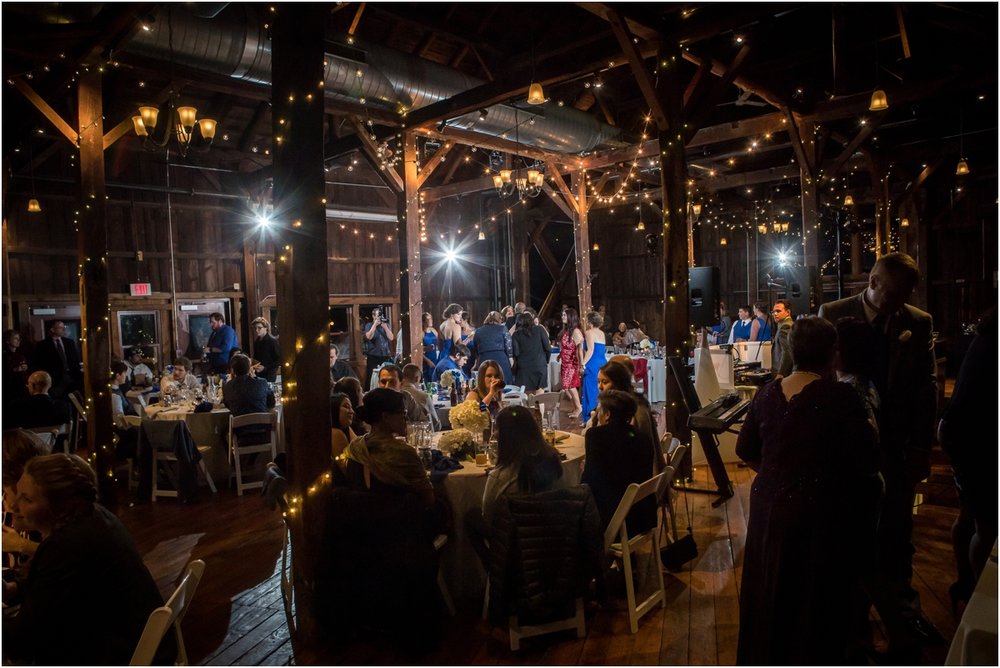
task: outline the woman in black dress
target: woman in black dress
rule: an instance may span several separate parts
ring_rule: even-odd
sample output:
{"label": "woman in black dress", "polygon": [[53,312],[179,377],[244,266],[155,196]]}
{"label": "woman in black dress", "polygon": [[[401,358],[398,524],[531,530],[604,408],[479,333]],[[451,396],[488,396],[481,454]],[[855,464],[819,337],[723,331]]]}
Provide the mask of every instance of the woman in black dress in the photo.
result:
{"label": "woman in black dress", "polygon": [[545,328],[534,324],[535,314],[528,309],[516,316],[516,329],[512,337],[514,364],[514,385],[524,385],[526,393],[542,393],[545,387],[551,348]]}
{"label": "woman in black dress", "polygon": [[[642,483],[654,476],[654,446],[647,435],[630,423],[636,411],[636,401],[629,393],[618,390],[607,390],[598,395],[597,424],[585,432],[586,456],[581,482],[589,485],[596,501],[603,529],[609,524],[629,484]],[[639,503],[628,515],[627,524],[630,535],[637,535],[656,526],[656,500],[651,496]]]}
{"label": "woman in black dress", "polygon": [[859,619],[864,609],[858,605],[865,571],[874,564],[876,510],[882,484],[878,475],[877,437],[862,401],[850,386],[832,379],[836,332],[832,324],[814,316],[795,321],[789,339],[794,363],[793,374],[764,386],[755,397],[737,441],[736,453],[758,473],[752,485],[741,591],[737,664],[843,664],[851,661],[852,635],[867,619]]}
{"label": "woman in black dress", "polygon": [[504,320],[499,312],[491,311],[486,317],[482,326],[475,330],[474,341],[480,365],[484,360],[493,360],[500,366],[506,384],[513,384],[514,378],[511,369],[511,362],[513,358],[512,338],[508,330],[504,325]]}

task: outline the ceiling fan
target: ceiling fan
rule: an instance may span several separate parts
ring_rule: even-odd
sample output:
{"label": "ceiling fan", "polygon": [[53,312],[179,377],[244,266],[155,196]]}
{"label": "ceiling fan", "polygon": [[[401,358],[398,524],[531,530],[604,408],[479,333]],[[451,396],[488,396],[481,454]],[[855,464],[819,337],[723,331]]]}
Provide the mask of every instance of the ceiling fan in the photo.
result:
{"label": "ceiling fan", "polygon": [[730,105],[741,106],[745,105],[750,106],[764,107],[768,106],[767,102],[750,100],[749,98],[754,94],[748,90],[742,90],[737,99],[733,101],[721,103],[718,106]]}

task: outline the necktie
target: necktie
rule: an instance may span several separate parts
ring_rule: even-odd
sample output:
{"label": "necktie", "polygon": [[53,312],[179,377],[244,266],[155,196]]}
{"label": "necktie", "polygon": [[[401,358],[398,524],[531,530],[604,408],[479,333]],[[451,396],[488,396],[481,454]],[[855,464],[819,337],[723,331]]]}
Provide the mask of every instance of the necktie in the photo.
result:
{"label": "necktie", "polygon": [[61,339],[61,338],[55,339],[55,343],[62,365],[62,367],[65,371],[68,367],[67,358],[65,352]]}

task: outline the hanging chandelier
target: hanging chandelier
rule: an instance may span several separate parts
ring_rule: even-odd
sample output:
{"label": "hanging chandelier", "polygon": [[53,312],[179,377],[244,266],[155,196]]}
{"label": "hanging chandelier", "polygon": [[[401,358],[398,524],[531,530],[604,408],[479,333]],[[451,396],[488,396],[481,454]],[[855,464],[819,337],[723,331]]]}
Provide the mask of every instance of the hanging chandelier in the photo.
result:
{"label": "hanging chandelier", "polygon": [[197,119],[197,109],[192,106],[176,106],[176,96],[172,95],[166,104],[165,114],[169,121],[157,136],[156,130],[161,112],[157,106],[139,106],[139,115],[131,117],[136,135],[143,138],[143,146],[148,150],[158,150],[166,146],[170,139],[172,130],[176,138],[181,155],[186,156],[188,150],[205,151],[210,148],[216,133],[217,121],[211,118]]}

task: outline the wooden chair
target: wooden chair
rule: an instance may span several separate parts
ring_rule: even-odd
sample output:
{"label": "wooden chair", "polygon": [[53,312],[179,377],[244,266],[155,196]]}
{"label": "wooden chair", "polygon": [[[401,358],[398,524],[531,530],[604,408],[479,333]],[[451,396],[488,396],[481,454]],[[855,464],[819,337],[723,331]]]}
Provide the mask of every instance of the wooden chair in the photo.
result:
{"label": "wooden chair", "polygon": [[273,462],[268,464],[265,476],[266,483],[265,490],[265,501],[271,509],[281,510],[284,527],[281,557],[280,586],[283,606],[290,635],[294,635],[297,629],[294,614],[293,563],[290,557],[291,544],[290,539],[291,530],[287,492],[288,488],[288,481],[281,473],[280,469]]}
{"label": "wooden chair", "polygon": [[78,391],[73,391],[68,396],[76,414],[73,425],[72,436],[72,449],[74,452],[78,449],[81,438],[81,431],[86,428],[88,418],[86,411],[83,406],[82,397]]}
{"label": "wooden chair", "polygon": [[529,407],[538,406],[545,413],[553,416],[553,426],[556,430],[560,428],[560,392],[548,392],[528,397],[528,403]]}
{"label": "wooden chair", "polygon": [[63,424],[28,428],[27,430],[33,432],[41,438],[51,450],[54,450],[59,439],[62,435],[66,437],[63,441],[63,448],[65,453],[69,455],[69,436],[72,427],[72,423],[67,423]]}
{"label": "wooden chair", "polygon": [[145,666],[152,665],[157,649],[172,624],[175,628],[177,649],[176,665],[188,665],[188,660],[181,630],[181,622],[188,609],[203,575],[205,564],[203,560],[194,560],[189,564],[179,585],[165,605],[154,610],[150,615],[130,662],[131,666]]}
{"label": "wooden chair", "polygon": [[[608,555],[622,564],[626,588],[630,629],[633,634],[638,632],[638,620],[658,603],[665,608],[666,602],[663,578],[660,566],[660,549],[658,526],[631,538],[628,532],[626,518],[632,508],[639,502],[652,494],[662,499],[669,474],[665,471],[641,484],[633,483],[629,485],[618,507],[606,529],[604,537],[605,549]],[[658,581],[658,589],[641,602],[637,603],[633,579],[631,555],[648,543],[650,547],[647,568],[655,571]]]}
{"label": "wooden chair", "polygon": [[[264,480],[244,482],[243,473],[242,457],[247,455],[268,452],[271,461],[275,458],[277,453],[277,446],[275,429],[276,417],[273,412],[247,414],[236,417],[230,416],[229,439],[230,456],[234,465],[234,471],[236,478],[238,496],[242,496],[244,489],[263,488]],[[253,425],[269,425],[269,439],[267,443],[248,445],[240,445],[234,429]]]}

